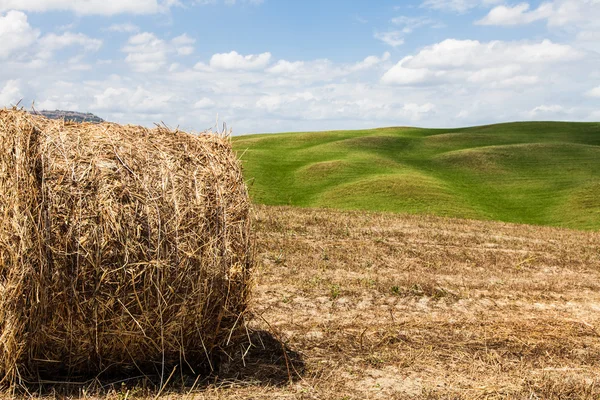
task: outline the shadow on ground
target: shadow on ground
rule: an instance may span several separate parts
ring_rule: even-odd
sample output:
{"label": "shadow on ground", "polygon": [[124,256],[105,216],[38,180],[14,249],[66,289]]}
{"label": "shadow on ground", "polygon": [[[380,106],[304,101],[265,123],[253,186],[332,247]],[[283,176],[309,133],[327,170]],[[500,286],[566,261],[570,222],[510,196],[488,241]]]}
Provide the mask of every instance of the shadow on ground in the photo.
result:
{"label": "shadow on ground", "polygon": [[219,365],[218,379],[229,380],[271,385],[282,385],[301,378],[305,367],[304,362],[300,354],[289,347],[267,331],[253,331],[245,340],[238,344],[239,349],[234,353],[233,357],[223,356]]}
{"label": "shadow on ground", "polygon": [[[189,371],[179,372],[176,368],[168,378],[150,374],[135,376],[115,376],[95,378],[87,380],[75,381],[33,383],[24,388],[25,395],[61,398],[75,396],[120,392],[124,393],[132,392],[156,395],[160,392],[177,393],[187,393],[192,390],[200,391],[210,387],[239,386],[281,386],[301,379],[305,369],[305,365],[301,354],[291,349],[270,332],[263,330],[250,330],[246,336],[230,346],[227,351],[213,357],[212,370],[208,367],[195,376]],[[169,382],[163,386],[164,381]]]}

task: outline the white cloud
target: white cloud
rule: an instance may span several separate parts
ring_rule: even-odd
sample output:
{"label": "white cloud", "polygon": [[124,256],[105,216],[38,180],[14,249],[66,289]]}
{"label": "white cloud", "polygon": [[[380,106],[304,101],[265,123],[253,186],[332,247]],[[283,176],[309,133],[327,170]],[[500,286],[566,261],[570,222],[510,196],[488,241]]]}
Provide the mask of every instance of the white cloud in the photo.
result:
{"label": "white cloud", "polygon": [[[127,55],[125,60],[135,72],[155,72],[162,69],[167,65],[170,55],[187,56],[193,54],[194,50],[195,39],[185,34],[176,37],[168,41],[158,38],[154,33],[146,32],[133,35],[129,38],[126,45],[122,49]],[[170,64],[170,71],[174,72],[180,67],[176,61]]]}
{"label": "white cloud", "polygon": [[528,24],[540,20],[546,20],[549,27],[567,27],[576,29],[593,26],[600,29],[600,23],[598,19],[600,16],[600,1],[596,0],[554,0],[549,2],[544,2],[535,9],[531,9],[530,3],[521,3],[511,7],[509,6],[501,5],[494,8],[482,19],[476,23],[483,25],[499,25],[504,26]]}
{"label": "white cloud", "polygon": [[282,95],[277,94],[264,96],[257,100],[256,107],[267,110],[269,112],[274,112],[278,110],[283,106],[292,104],[296,102],[306,103],[317,99],[315,97],[311,92],[306,91],[304,92]]}
{"label": "white cloud", "polygon": [[355,15],[353,19],[358,23],[363,25],[368,23],[369,21],[369,20],[359,15]]}
{"label": "white cloud", "polygon": [[476,22],[478,25],[519,25],[531,23],[543,19],[548,18],[552,13],[552,8],[551,4],[547,3],[542,4],[538,9],[529,11],[530,7],[529,3],[521,3],[512,7],[502,5],[494,8],[482,19]]}
{"label": "white cloud", "polygon": [[0,92],[0,107],[6,107],[12,105],[14,105],[20,101],[23,97],[22,92],[21,94],[20,84],[19,80],[9,80],[4,86]]}
{"label": "white cloud", "polygon": [[512,77],[519,73],[523,69],[519,64],[508,64],[503,66],[497,67],[482,68],[482,69],[476,71],[468,77],[468,81],[476,83],[483,83],[488,82],[496,78],[507,78]]}
{"label": "white cloud", "polygon": [[[418,51],[401,64],[412,77],[404,77],[405,82],[420,82],[409,87],[397,86],[392,89],[377,78],[389,67],[388,55],[370,56],[352,63],[339,63],[328,60],[273,60],[266,69],[234,70],[211,68],[206,60],[198,69],[187,67],[184,62],[169,72],[170,61],[159,73],[148,76],[134,72],[95,81],[73,79],[64,68],[44,74],[44,78],[34,78],[36,104],[58,107],[78,106],[83,111],[92,111],[104,118],[118,122],[151,124],[158,121],[191,130],[199,130],[213,125],[216,112],[236,133],[302,130],[357,129],[370,127],[399,125],[446,126],[468,125],[519,119],[584,119],[593,116],[593,102],[576,106],[568,100],[583,93],[586,89],[576,82],[587,82],[582,73],[563,74],[544,63],[523,63],[506,60],[498,65],[471,63],[458,67],[439,66],[435,63],[417,68],[411,64],[419,55]],[[62,80],[73,82],[71,86],[54,84],[54,73],[63,74]],[[584,65],[580,59],[563,67],[567,69]],[[546,108],[540,107],[561,106],[565,110]],[[547,104],[547,98],[556,99]]]}
{"label": "white cloud", "polygon": [[402,33],[408,34],[421,27],[427,26],[431,26],[437,28],[442,27],[443,25],[429,18],[425,17],[417,17],[399,16],[394,18],[390,21],[394,24],[402,28]]}
{"label": "white cloud", "polygon": [[18,10],[32,12],[61,11],[71,11],[83,15],[113,15],[122,13],[141,14],[147,14],[156,13],[160,11],[162,4],[155,0],[121,0],[117,1],[95,0],[0,0],[0,11],[13,10]]}
{"label": "white cloud", "polygon": [[600,98],[600,85],[592,89],[587,92],[586,93],[587,96],[591,97],[595,97]]}
{"label": "white cloud", "polygon": [[532,110],[532,113],[538,113],[557,112],[562,112],[564,111],[564,107],[559,105],[542,105],[537,107]]}
{"label": "white cloud", "polygon": [[172,99],[172,95],[161,92],[157,92],[146,89],[138,85],[136,88],[120,87],[109,87],[94,96],[95,102],[93,105],[93,109],[104,111],[117,111],[130,110],[134,112],[147,113],[159,113],[169,109],[169,103]]}
{"label": "white cloud", "polygon": [[[572,38],[582,36],[590,43],[595,41],[593,26],[584,31],[551,36],[565,41],[485,41],[449,39],[435,43],[424,41],[430,45],[414,51],[364,54],[346,62],[334,61],[335,53],[328,59],[278,59],[275,53],[253,53],[216,51],[214,56],[202,57],[194,54],[200,46],[185,27],[177,22],[153,33],[140,31],[136,25],[104,23],[103,35],[125,41],[121,47],[121,60],[115,57],[105,37],[91,38],[75,31],[87,19],[74,18],[76,24],[64,29],[57,28],[42,36],[28,24],[26,14],[13,11],[25,24],[19,35],[0,40],[0,50],[29,34],[30,39],[3,59],[0,71],[0,101],[15,102],[23,98],[23,103],[52,108],[70,108],[94,112],[108,120],[149,125],[158,121],[194,131],[213,125],[216,113],[238,132],[344,129],[399,125],[454,126],[533,118],[555,118],[590,119],[597,109],[596,97],[600,89],[589,90],[600,82],[596,55],[585,51]],[[432,19],[398,17],[390,21],[391,31],[398,32],[398,40],[420,28],[436,26]],[[97,55],[89,54],[100,47],[99,39],[104,39],[107,48]],[[41,58],[42,47],[47,47],[55,57]],[[5,34],[14,25],[0,24],[0,33]],[[107,32],[125,32],[125,37]],[[68,46],[74,51],[57,51]]]}
{"label": "white cloud", "polygon": [[272,55],[268,52],[256,55],[241,55],[235,51],[228,53],[222,53],[213,55],[210,61],[210,67],[215,69],[234,70],[251,70],[264,69],[270,62]]}
{"label": "white cloud", "polygon": [[196,41],[194,38],[192,38],[186,34],[178,36],[171,40],[172,45],[174,46],[178,55],[186,56],[191,55],[194,51],[194,45]]}
{"label": "white cloud", "polygon": [[537,85],[540,81],[540,77],[535,75],[519,75],[516,76],[498,80],[491,82],[490,86],[495,88],[512,87],[517,88],[521,88],[532,85]]}
{"label": "white cloud", "polygon": [[215,102],[212,100],[206,97],[203,98],[194,103],[194,108],[197,109],[202,109],[211,108],[215,106]]}
{"label": "white cloud", "polygon": [[91,38],[83,34],[79,33],[66,32],[60,35],[58,35],[53,33],[46,35],[40,39],[40,45],[45,52],[51,53],[60,49],[72,46],[80,46],[86,51],[98,51],[102,45],[102,40]]}
{"label": "white cloud", "polygon": [[405,67],[414,57],[408,56],[403,59],[385,73],[382,78],[382,82],[387,84],[410,85],[421,84],[427,82],[432,82],[442,75],[436,73],[426,68],[409,68]]}
{"label": "white cloud", "polygon": [[534,108],[527,113],[526,117],[535,119],[536,118],[542,118],[552,120],[560,120],[564,119],[573,113],[574,110],[571,108],[567,108],[561,105],[557,104],[551,104],[549,105],[541,105]]}
{"label": "white cloud", "polygon": [[131,67],[134,71],[141,72],[152,72],[161,69],[167,62],[167,55],[168,49],[166,43],[162,40],[158,38],[152,33],[145,32],[130,37],[126,45],[122,50],[128,54],[125,60]]}
{"label": "white cloud", "polygon": [[456,116],[457,119],[463,119],[467,118],[472,114],[467,110],[461,110]]}
{"label": "white cloud", "polygon": [[75,71],[87,71],[92,70],[92,65],[83,62],[84,54],[80,54],[78,55],[70,58],[67,62],[67,66],[70,70]]}
{"label": "white cloud", "polygon": [[31,46],[37,39],[39,35],[39,31],[33,28],[29,25],[27,15],[19,11],[10,11],[4,15],[0,15],[0,60],[14,55],[18,57],[21,50]]}
{"label": "white cloud", "polygon": [[592,42],[596,43],[600,43],[600,29],[598,30],[585,30],[578,33],[576,37],[576,41],[579,43]]}
{"label": "white cloud", "polygon": [[270,74],[281,78],[275,83],[279,83],[301,82],[305,83],[331,81],[354,74],[358,74],[383,65],[391,58],[390,52],[385,52],[381,57],[375,56],[368,56],[364,60],[351,64],[341,64],[337,65],[328,59],[324,59],[309,61],[300,61],[292,62],[285,60],[280,60],[266,70]]}
{"label": "white cloud", "polygon": [[121,24],[113,24],[109,26],[106,30],[111,32],[128,33],[134,33],[139,32],[140,28],[136,25],[131,23],[123,23]]}
{"label": "white cloud", "polygon": [[[238,4],[260,5],[264,3],[264,0],[223,0],[221,1],[226,5],[231,6]],[[193,2],[196,4],[201,5],[211,5],[220,4],[221,0],[194,0]]]}
{"label": "white cloud", "polygon": [[376,32],[374,35],[375,38],[393,47],[397,47],[404,44],[403,32],[394,30],[396,31]]}
{"label": "white cloud", "polygon": [[596,111],[592,111],[587,117],[586,120],[591,121],[596,121],[594,122],[600,121],[600,110],[594,110]]}
{"label": "white cloud", "polygon": [[584,55],[569,45],[558,44],[546,39],[541,42],[506,42],[502,41],[480,42],[476,40],[464,40],[448,39],[439,43],[426,47],[417,54],[409,63],[411,67],[420,68],[458,68],[466,66],[484,67],[504,64],[508,62],[529,64],[540,63],[546,63],[576,60]]}
{"label": "white cloud", "polygon": [[285,84],[289,84],[293,82],[302,82],[306,83],[320,81],[330,81],[344,74],[341,70],[334,65],[330,60],[323,59],[308,61],[294,61],[280,60],[272,66],[266,69],[266,72],[278,78],[281,83]]}
{"label": "white cloud", "polygon": [[412,119],[420,119],[422,115],[429,114],[435,110],[435,105],[431,103],[419,104],[412,103],[408,103],[403,106],[403,110],[410,114]]}
{"label": "white cloud", "polygon": [[442,42],[426,47],[415,55],[405,57],[382,76],[382,83],[403,85],[432,84],[443,81],[452,83],[467,82],[494,86],[498,87],[536,84],[539,80],[537,73],[539,68],[551,64],[572,61],[581,58],[583,54],[567,45],[556,44],[548,40],[536,43],[522,42],[505,42],[501,41],[483,42],[468,40],[447,39]]}
{"label": "white cloud", "polygon": [[279,60],[274,66],[270,67],[267,71],[271,73],[278,74],[293,74],[299,72],[304,67],[305,63],[301,61],[292,62],[284,60]]}
{"label": "white cloud", "polygon": [[381,57],[374,56],[370,56],[366,57],[363,61],[359,62],[354,65],[350,67],[350,71],[358,71],[367,70],[372,68],[384,62],[389,60],[391,58],[391,54],[389,52],[385,52]]}
{"label": "white cloud", "polygon": [[341,68],[337,67],[328,59],[318,59],[320,60],[304,61],[298,61],[292,62],[285,60],[281,60],[271,67],[266,70],[268,73],[282,77],[300,81],[329,81],[347,73],[341,70]]}
{"label": "white cloud", "polygon": [[467,74],[467,82],[483,85],[488,85],[495,88],[511,87],[522,87],[537,84],[540,80],[538,76],[529,74],[530,75],[524,75],[522,66],[518,64],[507,64],[507,65],[496,67],[483,68]]}
{"label": "white cloud", "polygon": [[454,12],[463,13],[475,8],[483,6],[488,6],[502,2],[502,0],[426,0],[420,5],[423,7],[432,9],[437,10]]}
{"label": "white cloud", "polygon": [[240,3],[244,3],[254,5],[259,5],[264,3],[264,0],[225,0],[225,3],[228,5],[234,5]]}
{"label": "white cloud", "polygon": [[569,28],[574,26],[578,29],[589,28],[598,30],[600,27],[600,1],[596,0],[555,0],[551,2],[551,12],[548,13],[548,25],[551,27],[565,27]]}
{"label": "white cloud", "polygon": [[353,65],[337,66],[328,59],[319,59],[308,61],[298,61],[292,62],[285,60],[281,60],[271,67],[266,70],[266,72],[278,79],[273,83],[287,85],[303,85],[318,82],[329,82],[352,73],[352,68],[361,68],[361,62]]}

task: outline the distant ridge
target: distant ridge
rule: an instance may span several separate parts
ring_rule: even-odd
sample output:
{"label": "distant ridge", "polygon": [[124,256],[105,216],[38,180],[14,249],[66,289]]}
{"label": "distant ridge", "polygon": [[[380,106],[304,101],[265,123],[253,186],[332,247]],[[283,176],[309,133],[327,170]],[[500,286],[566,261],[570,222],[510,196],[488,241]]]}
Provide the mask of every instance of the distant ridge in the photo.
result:
{"label": "distant ridge", "polygon": [[50,119],[63,119],[69,121],[82,122],[101,123],[105,121],[103,119],[91,113],[84,113],[72,111],[56,110],[52,111],[46,110],[39,111],[35,110],[37,111],[32,111],[32,114],[38,114]]}
{"label": "distant ridge", "polygon": [[254,202],[269,205],[289,205],[437,215],[443,216],[600,230],[600,123],[552,122],[517,122],[476,127],[449,129],[389,128],[371,130],[294,133],[238,136],[233,138],[234,147],[243,158],[245,179],[252,182],[250,190]]}

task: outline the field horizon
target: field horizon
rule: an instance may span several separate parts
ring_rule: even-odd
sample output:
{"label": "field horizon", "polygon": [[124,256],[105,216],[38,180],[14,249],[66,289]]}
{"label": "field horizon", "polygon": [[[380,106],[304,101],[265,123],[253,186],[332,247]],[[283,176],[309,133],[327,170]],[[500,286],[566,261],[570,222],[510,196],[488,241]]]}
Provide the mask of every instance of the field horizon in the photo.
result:
{"label": "field horizon", "polygon": [[246,135],[233,137],[234,147],[242,159],[252,198],[258,204],[362,210],[431,215],[586,229],[600,229],[600,123],[577,122],[528,121],[503,123],[451,129],[438,128],[392,127],[348,131],[300,132]]}

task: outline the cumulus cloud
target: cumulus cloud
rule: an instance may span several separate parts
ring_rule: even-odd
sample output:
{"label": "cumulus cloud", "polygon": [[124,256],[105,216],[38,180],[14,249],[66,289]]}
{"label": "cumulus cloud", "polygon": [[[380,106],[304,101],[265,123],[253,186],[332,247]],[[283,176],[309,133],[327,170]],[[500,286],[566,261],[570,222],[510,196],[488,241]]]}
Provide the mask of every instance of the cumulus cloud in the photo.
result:
{"label": "cumulus cloud", "polygon": [[19,11],[10,11],[4,15],[0,14],[0,59],[4,59],[13,56],[18,56],[20,51],[30,46],[36,41],[39,36],[39,31],[31,27],[28,21],[27,15]]}
{"label": "cumulus cloud", "polygon": [[205,97],[204,97],[194,103],[194,108],[197,109],[201,109],[212,108],[215,104],[215,102],[209,98]]}
{"label": "cumulus cloud", "polygon": [[60,11],[69,11],[84,15],[113,15],[122,13],[141,14],[149,14],[159,12],[162,4],[155,0],[122,0],[116,1],[94,0],[29,0],[25,1],[21,0],[0,0],[0,11],[13,10],[17,10],[33,12]]}
{"label": "cumulus cloud", "polygon": [[217,4],[222,3],[226,5],[231,6],[238,4],[260,5],[264,3],[264,0],[196,0],[192,1],[196,4],[203,5],[213,5]]}
{"label": "cumulus cloud", "polygon": [[158,39],[153,33],[145,32],[130,37],[126,45],[122,50],[128,54],[125,60],[131,67],[134,71],[141,72],[151,72],[156,71],[163,67],[167,62],[167,46],[164,40]]}
{"label": "cumulus cloud", "polygon": [[559,120],[563,119],[573,113],[573,109],[567,108],[561,105],[557,104],[551,104],[549,105],[541,105],[534,108],[527,113],[527,117],[532,118],[542,118],[554,120]]}
{"label": "cumulus cloud", "polygon": [[[91,57],[103,45],[101,40],[74,31],[75,25],[41,34],[29,25],[26,15],[18,10],[0,15],[8,21],[0,24],[0,55],[3,67],[0,71],[0,100],[8,104],[22,99],[25,105],[35,100],[37,107],[77,109],[94,112],[110,121],[149,124],[159,121],[186,129],[197,130],[213,125],[216,113],[238,132],[256,132],[302,130],[354,129],[388,125],[454,126],[520,119],[589,119],[597,115],[596,98],[600,96],[598,58],[580,45],[584,39],[591,44],[598,42],[593,22],[585,25],[585,30],[567,32],[572,36],[562,42],[546,40],[524,41],[484,41],[447,39],[398,56],[398,52],[356,55],[353,61],[341,62],[331,59],[281,59],[269,52],[249,54],[240,50],[228,52],[218,51],[211,57],[195,56],[197,41],[184,30],[172,33],[182,25],[174,25],[154,33],[141,31],[134,24],[105,24],[104,35],[123,41],[120,56],[115,58],[109,45],[102,52],[102,61]],[[396,36],[386,37],[392,46],[419,28],[437,26],[433,19],[401,16],[390,20],[389,28]],[[157,1],[160,7],[190,6],[192,1]],[[463,1],[463,7],[495,7],[480,1]],[[517,10],[518,17],[538,10],[537,6]],[[550,23],[551,15],[539,20]],[[584,26],[583,20],[576,20],[577,26]],[[124,37],[106,32],[125,33]],[[68,48],[81,51],[59,51]],[[569,13],[571,20],[578,13]]]}
{"label": "cumulus cloud", "polygon": [[252,70],[263,69],[270,63],[272,55],[268,52],[256,55],[247,55],[245,56],[240,54],[235,51],[231,51],[230,53],[222,53],[213,55],[210,61],[210,67],[217,69],[234,70]]}
{"label": "cumulus cloud", "polygon": [[408,34],[413,32],[414,30],[422,27],[429,26],[436,28],[442,27],[444,25],[431,19],[426,17],[416,17],[400,16],[392,18],[391,22],[396,25],[402,28],[402,33]]}
{"label": "cumulus cloud", "polygon": [[292,62],[285,60],[279,60],[274,66],[270,67],[267,71],[271,73],[278,74],[292,74],[297,73],[303,69],[306,64],[302,61],[298,61]]}
{"label": "cumulus cloud", "polygon": [[541,63],[546,63],[576,60],[584,55],[569,45],[553,43],[550,39],[539,42],[508,42],[502,41],[480,42],[476,40],[464,40],[448,39],[439,43],[423,48],[410,62],[410,66],[418,68],[455,68],[467,66],[475,66],[479,67],[503,64],[507,62],[528,64]]}
{"label": "cumulus cloud", "polygon": [[[373,121],[372,125],[384,121],[407,121],[416,122],[427,116],[435,115],[436,106],[429,102],[407,102],[363,84],[348,84],[339,82],[321,86],[315,86],[308,90],[286,93],[271,93],[262,96],[256,101],[255,110],[267,113],[268,118],[283,118],[295,121],[318,121],[324,125],[329,121],[338,121],[338,127],[343,119],[347,123],[351,122],[356,129],[357,124],[362,125],[361,121]],[[376,92],[380,96],[373,96]],[[369,92],[372,96],[366,96]]]}
{"label": "cumulus cloud", "polygon": [[476,22],[478,25],[519,25],[531,23],[543,19],[548,18],[553,12],[551,4],[545,3],[535,10],[530,10],[530,5],[527,3],[521,3],[512,7],[502,5],[494,8],[482,19]]}
{"label": "cumulus cloud", "polygon": [[426,0],[422,2],[421,7],[437,10],[455,12],[460,13],[464,13],[474,8],[484,6],[488,6],[502,2],[502,0]]}
{"label": "cumulus cloud", "polygon": [[292,62],[285,60],[280,60],[274,65],[266,70],[270,74],[291,80],[307,82],[324,81],[330,81],[340,76],[347,74],[341,68],[335,65],[329,59],[317,59],[319,60],[305,61],[296,61]]}
{"label": "cumulus cloud", "polygon": [[600,98],[600,85],[592,89],[587,92],[586,93],[587,96],[591,97],[595,97]]}
{"label": "cumulus cloud", "polygon": [[94,100],[93,109],[101,111],[118,112],[125,110],[129,110],[133,112],[150,113],[159,113],[169,109],[169,103],[172,96],[163,92],[157,92],[149,90],[141,86],[133,88],[123,86],[119,87],[108,87],[94,96]]}
{"label": "cumulus cloud", "polygon": [[358,71],[367,70],[376,66],[384,62],[389,60],[391,58],[391,54],[389,52],[385,52],[381,57],[374,56],[370,56],[366,57],[363,61],[357,63],[350,67],[350,71]]}
{"label": "cumulus cloud", "polygon": [[153,14],[166,11],[175,6],[216,4],[222,2],[227,5],[231,6],[239,4],[261,5],[265,0],[155,0],[120,0],[116,1],[94,0],[0,0],[0,12],[10,10],[17,10],[29,12],[65,11],[72,12],[81,15],[103,15],[108,16],[120,14]]}
{"label": "cumulus cloud", "polygon": [[424,115],[432,113],[435,109],[435,105],[431,103],[419,104],[412,103],[408,103],[403,106],[404,111],[411,115],[411,119],[415,120],[416,119],[420,119]]}
{"label": "cumulus cloud", "polygon": [[[127,55],[125,60],[135,72],[155,72],[161,69],[167,65],[170,54],[175,54],[181,56],[190,56],[194,51],[194,44],[196,40],[185,34],[176,37],[168,41],[158,38],[154,33],[144,32],[132,36],[128,39],[127,43],[122,49]],[[177,63],[171,64],[171,69],[177,69]]]}
{"label": "cumulus cloud", "polygon": [[51,53],[60,49],[72,46],[79,46],[85,50],[90,52],[97,51],[102,47],[102,40],[91,38],[81,33],[64,32],[66,33],[59,35],[53,33],[43,36],[40,40],[40,45],[44,52]]}
{"label": "cumulus cloud", "polygon": [[6,107],[18,103],[23,97],[21,92],[19,80],[10,80],[5,83],[4,87],[0,91],[0,107]]}
{"label": "cumulus cloud", "polygon": [[401,31],[393,30],[392,31],[380,32],[376,32],[374,35],[375,38],[393,47],[397,47],[404,44],[405,40]]}
{"label": "cumulus cloud", "polygon": [[[36,69],[48,66],[56,51],[69,47],[78,46],[86,53],[98,51],[102,45],[102,40],[90,37],[81,33],[67,32],[59,33],[51,33],[41,36],[39,31],[29,24],[27,15],[19,11],[10,11],[4,15],[0,14],[0,59],[4,59],[14,63],[21,63],[21,67]],[[83,65],[81,62],[82,54],[76,62],[69,62],[69,68],[81,69]]]}
{"label": "cumulus cloud", "polygon": [[176,51],[178,55],[186,56],[191,55],[194,51],[194,45],[196,41],[194,38],[192,38],[186,34],[178,36],[171,40],[172,45],[174,46]]}
{"label": "cumulus cloud", "polygon": [[330,81],[369,70],[384,65],[391,57],[390,52],[385,52],[381,57],[375,56],[369,56],[361,61],[351,64],[336,64],[327,59],[323,59],[308,61],[298,61],[292,62],[285,60],[280,60],[266,70],[270,74],[285,79],[296,82],[302,82],[306,83],[324,81]]}
{"label": "cumulus cloud", "polygon": [[274,112],[280,109],[285,105],[289,105],[297,102],[301,102],[305,103],[316,99],[314,95],[308,91],[303,92],[283,95],[277,94],[263,96],[255,103],[258,108],[264,109],[270,112]]}
{"label": "cumulus cloud", "polygon": [[139,32],[140,28],[136,25],[131,23],[123,23],[121,24],[113,24],[109,26],[106,30],[111,32],[128,33],[134,33]]}
{"label": "cumulus cloud", "polygon": [[382,78],[382,82],[387,84],[410,85],[421,84],[427,82],[434,82],[439,77],[443,76],[444,72],[435,72],[425,68],[410,68],[406,66],[414,58],[411,56],[407,56],[386,72]]}
{"label": "cumulus cloud", "polygon": [[453,82],[468,82],[496,86],[529,85],[537,83],[539,79],[535,73],[540,65],[545,65],[576,60],[582,57],[582,53],[567,45],[557,44],[547,40],[535,43],[525,42],[505,42],[501,41],[483,42],[468,40],[447,39],[439,43],[426,47],[413,56],[406,56],[383,75],[382,82],[389,84],[407,85],[430,84],[442,81]]}
{"label": "cumulus cloud", "polygon": [[600,2],[597,0],[555,0],[543,3],[533,10],[529,3],[522,3],[512,6],[500,5],[494,8],[482,19],[476,22],[481,25],[498,25],[503,26],[520,25],[532,23],[536,21],[546,20],[549,27],[562,27],[567,26],[577,28],[593,26],[600,29],[600,23],[597,21],[600,16]]}

